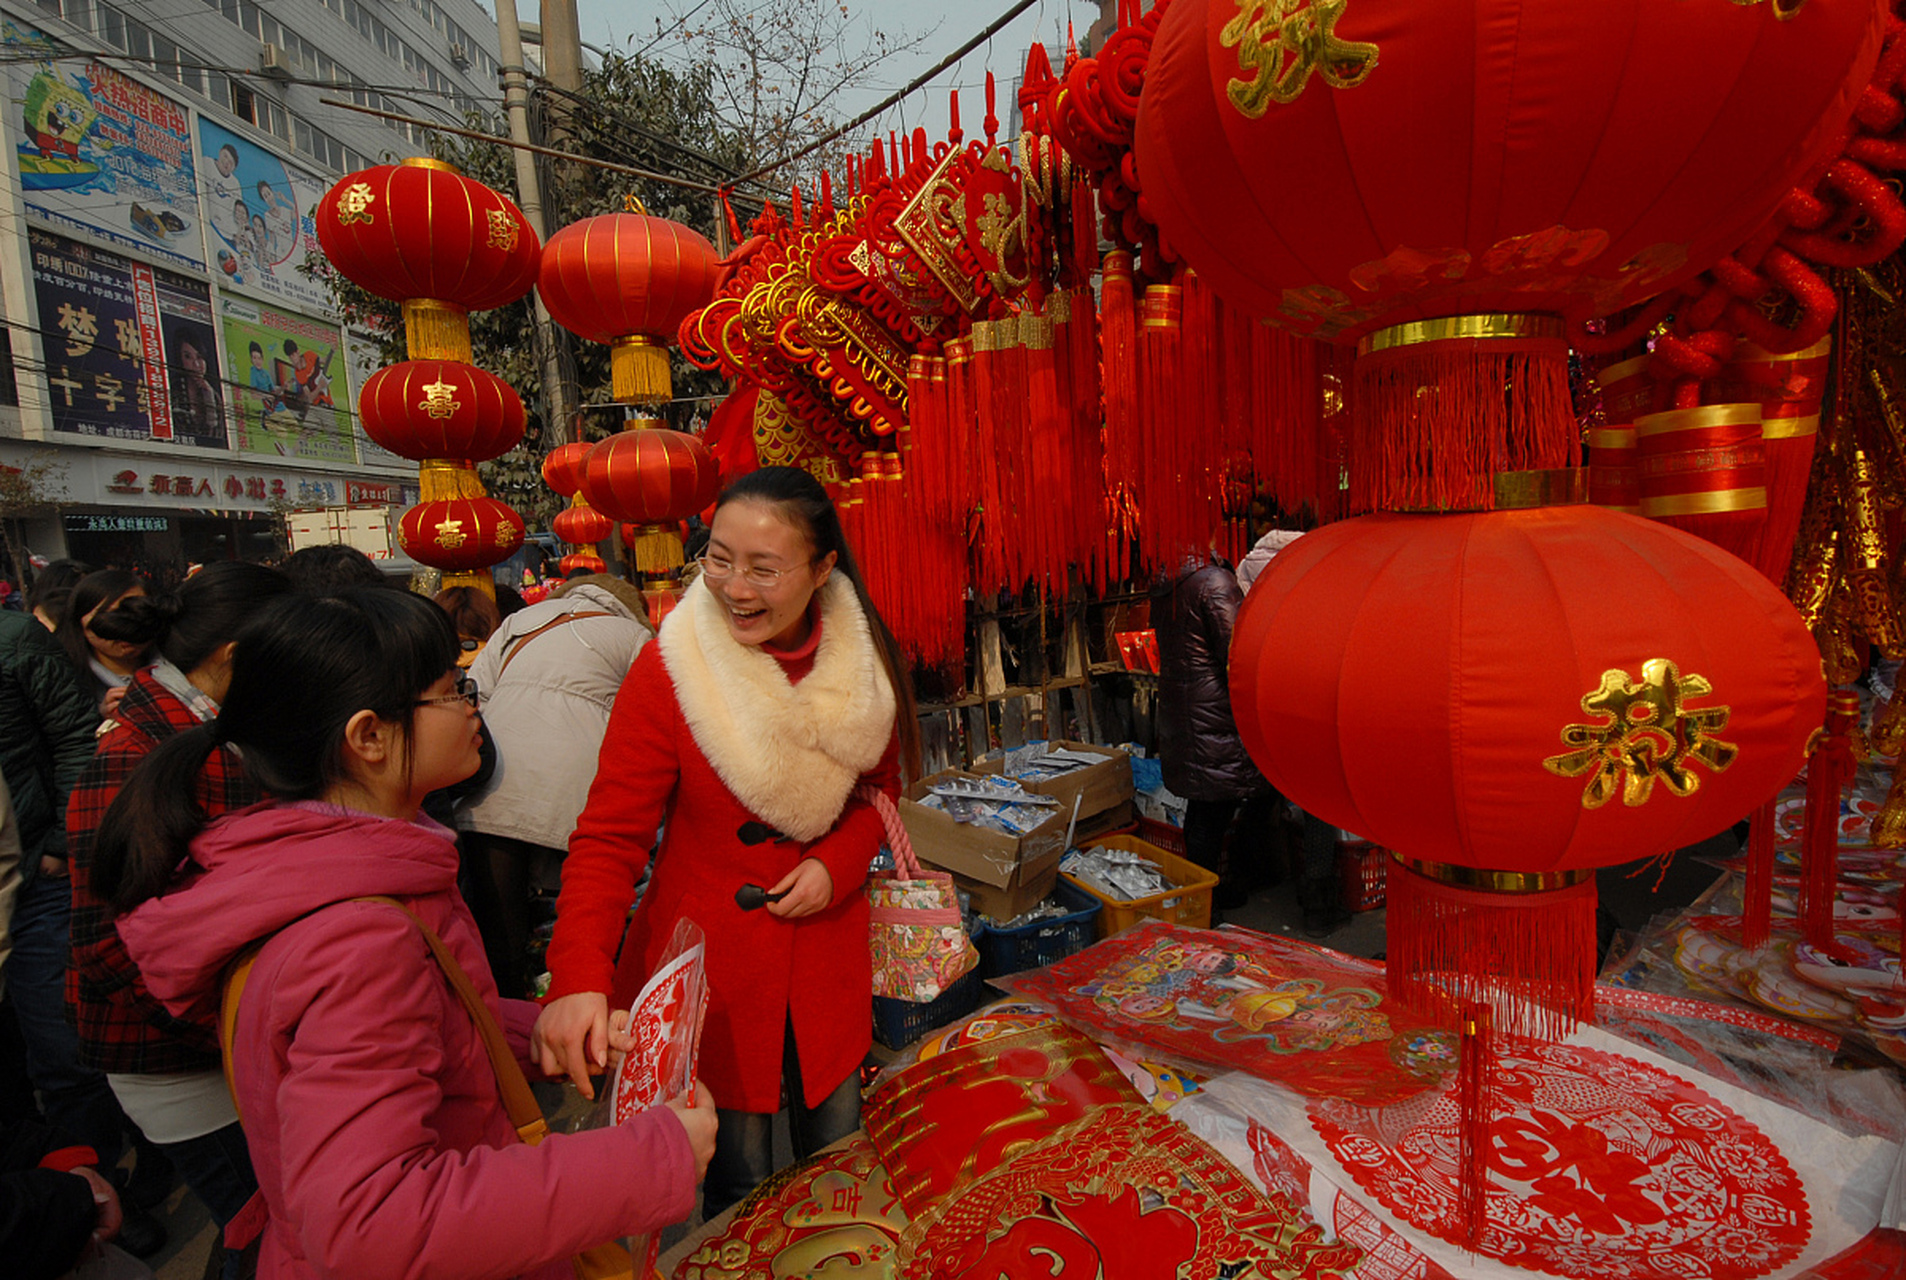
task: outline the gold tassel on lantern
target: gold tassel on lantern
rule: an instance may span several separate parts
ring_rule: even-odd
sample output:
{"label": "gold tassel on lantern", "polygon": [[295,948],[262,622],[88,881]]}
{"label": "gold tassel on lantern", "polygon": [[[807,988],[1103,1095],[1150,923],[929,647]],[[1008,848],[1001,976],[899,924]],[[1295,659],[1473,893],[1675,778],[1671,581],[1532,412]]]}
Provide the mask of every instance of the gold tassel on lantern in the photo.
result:
{"label": "gold tassel on lantern", "polygon": [[646,578],[677,575],[684,566],[684,546],[677,530],[663,524],[637,525],[630,547],[638,574]]}
{"label": "gold tassel on lantern", "polygon": [[667,350],[651,338],[639,334],[617,338],[611,350],[612,395],[619,402],[637,404],[659,404],[672,398],[672,381]]}
{"label": "gold tassel on lantern", "polygon": [[468,314],[459,307],[432,299],[409,299],[400,304],[405,325],[408,355],[411,360],[440,359],[470,364],[474,361]]}
{"label": "gold tassel on lantern", "polygon": [[419,476],[420,501],[425,502],[463,498],[485,497],[488,493],[476,472],[468,461],[446,459],[432,459],[421,462]]}
{"label": "gold tassel on lantern", "polygon": [[492,574],[488,568],[481,570],[448,571],[442,572],[439,590],[446,590],[456,587],[468,587],[476,589],[492,599],[495,599],[495,587]]}

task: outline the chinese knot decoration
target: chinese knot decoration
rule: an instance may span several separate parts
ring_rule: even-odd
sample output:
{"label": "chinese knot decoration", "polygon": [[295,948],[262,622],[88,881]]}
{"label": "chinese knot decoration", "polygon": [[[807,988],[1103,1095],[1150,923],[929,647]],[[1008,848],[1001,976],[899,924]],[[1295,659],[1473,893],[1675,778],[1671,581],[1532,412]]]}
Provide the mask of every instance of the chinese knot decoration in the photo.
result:
{"label": "chinese knot decoration", "polygon": [[485,568],[514,554],[524,539],[524,522],[509,506],[487,496],[473,465],[514,449],[525,431],[525,410],[515,390],[473,364],[467,312],[502,306],[523,295],[534,282],[540,247],[522,214],[509,199],[438,161],[413,158],[345,175],[319,202],[316,218],[320,242],[335,269],[366,290],[401,303],[411,360],[377,371],[359,393],[359,412],[368,436],[391,451],[420,462],[420,503],[400,520],[401,545],[414,560],[446,571],[445,584],[494,589]]}

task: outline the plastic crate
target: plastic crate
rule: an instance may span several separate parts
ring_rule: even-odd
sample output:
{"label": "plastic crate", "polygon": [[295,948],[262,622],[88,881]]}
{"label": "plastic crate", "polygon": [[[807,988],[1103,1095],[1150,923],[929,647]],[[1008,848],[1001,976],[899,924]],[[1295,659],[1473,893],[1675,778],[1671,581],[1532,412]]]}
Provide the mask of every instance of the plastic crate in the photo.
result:
{"label": "plastic crate", "polygon": [[1141,815],[1136,818],[1136,834],[1142,839],[1179,857],[1185,857],[1187,850],[1183,828]]}
{"label": "plastic crate", "polygon": [[974,1012],[981,1004],[985,991],[982,977],[977,967],[958,980],[932,1001],[917,1003],[877,995],[872,997],[874,1038],[889,1049],[901,1050],[927,1033]]}
{"label": "plastic crate", "polygon": [[1340,844],[1336,855],[1344,908],[1354,913],[1368,911],[1384,906],[1386,897],[1389,851],[1381,846],[1365,844]]}
{"label": "plastic crate", "polygon": [[1109,836],[1094,842],[1098,845],[1137,853],[1157,863],[1167,878],[1178,886],[1170,890],[1126,903],[1107,897],[1091,887],[1063,874],[1061,879],[1091,896],[1102,908],[1097,919],[1097,938],[1109,938],[1147,919],[1157,919],[1204,928],[1210,926],[1213,896],[1219,877],[1189,861],[1136,836]]}
{"label": "plastic crate", "polygon": [[1066,914],[1006,930],[988,924],[976,942],[981,955],[981,973],[990,978],[1046,966],[1081,951],[1095,939],[1095,921],[1102,908],[1098,899],[1072,883],[1062,881],[1056,886],[1052,897],[1068,909]]}

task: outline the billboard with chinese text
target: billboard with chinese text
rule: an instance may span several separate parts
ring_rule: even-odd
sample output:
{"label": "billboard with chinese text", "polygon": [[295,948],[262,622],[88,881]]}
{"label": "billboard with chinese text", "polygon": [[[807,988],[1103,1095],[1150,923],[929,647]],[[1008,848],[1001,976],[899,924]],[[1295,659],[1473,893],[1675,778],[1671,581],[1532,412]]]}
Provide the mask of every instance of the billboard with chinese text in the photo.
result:
{"label": "billboard with chinese text", "polygon": [[208,253],[222,283],[308,310],[329,314],[336,308],[328,286],[299,270],[308,255],[321,256],[312,214],[327,185],[237,134],[200,117],[197,162],[199,187],[205,212]]}
{"label": "billboard with chinese text", "polygon": [[304,459],[349,462],[356,461],[341,333],[334,325],[262,304],[229,297],[222,300],[227,379],[232,386],[233,421],[238,448],[245,452]]}
{"label": "billboard with chinese text", "polygon": [[9,55],[9,134],[17,153],[27,215],[60,229],[97,237],[181,266],[202,270],[206,266],[187,107],[95,59],[82,56],[54,57],[53,41],[37,29],[7,21],[0,30]]}
{"label": "billboard with chinese text", "polygon": [[414,470],[414,463],[382,447],[365,434],[359,415],[355,412],[357,395],[371,376],[382,366],[382,340],[378,333],[368,328],[353,325],[346,328],[346,356],[352,390],[352,423],[359,460],[364,464]]}
{"label": "billboard with chinese text", "polygon": [[54,430],[73,434],[132,440],[165,440],[211,448],[229,448],[210,294],[205,284],[31,227],[29,236]]}

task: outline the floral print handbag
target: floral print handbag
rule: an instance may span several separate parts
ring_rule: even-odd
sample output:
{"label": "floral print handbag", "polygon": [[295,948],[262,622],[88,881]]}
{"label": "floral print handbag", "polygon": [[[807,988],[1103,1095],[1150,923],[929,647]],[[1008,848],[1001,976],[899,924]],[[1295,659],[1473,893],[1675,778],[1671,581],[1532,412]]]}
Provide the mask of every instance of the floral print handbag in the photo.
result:
{"label": "floral print handbag", "polygon": [[978,963],[978,954],[963,925],[955,884],[950,873],[922,870],[894,803],[883,791],[864,785],[855,794],[869,802],[881,816],[895,871],[870,875],[867,886],[870,909],[869,945],[873,972],[873,994],[915,1003],[933,1001]]}

